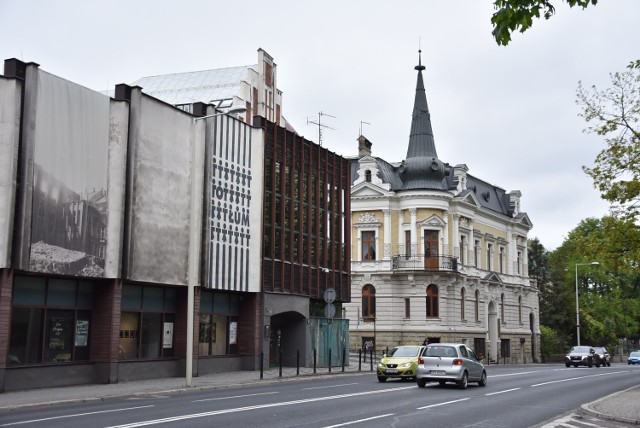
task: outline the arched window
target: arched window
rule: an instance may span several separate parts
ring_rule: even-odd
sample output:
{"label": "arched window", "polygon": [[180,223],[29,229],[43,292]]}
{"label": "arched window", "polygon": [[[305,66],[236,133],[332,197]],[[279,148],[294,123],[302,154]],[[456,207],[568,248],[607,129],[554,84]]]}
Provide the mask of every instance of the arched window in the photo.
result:
{"label": "arched window", "polygon": [[374,286],[370,284],[366,284],[362,289],[362,315],[363,319],[369,319],[371,320],[375,318],[376,310],[376,304],[375,293],[376,291]]}
{"label": "arched window", "polygon": [[475,293],[475,317],[476,321],[479,321],[479,298],[480,295],[479,290],[476,290]]}
{"label": "arched window", "polygon": [[426,317],[439,317],[438,302],[438,288],[435,284],[431,284],[427,287],[426,294]]}
{"label": "arched window", "polygon": [[505,296],[503,292],[501,295],[501,319],[502,323],[504,323],[506,322],[505,317]]}
{"label": "arched window", "polygon": [[372,175],[370,170],[366,170],[365,173],[365,181],[367,182],[371,182],[372,178]]}
{"label": "arched window", "polygon": [[519,322],[522,323],[522,296],[519,296],[518,301],[518,312]]}
{"label": "arched window", "polygon": [[460,308],[461,310],[460,317],[461,315],[461,320],[465,320],[465,302],[466,292],[465,288],[462,288],[461,291],[461,297],[460,302],[461,300],[461,304]]}

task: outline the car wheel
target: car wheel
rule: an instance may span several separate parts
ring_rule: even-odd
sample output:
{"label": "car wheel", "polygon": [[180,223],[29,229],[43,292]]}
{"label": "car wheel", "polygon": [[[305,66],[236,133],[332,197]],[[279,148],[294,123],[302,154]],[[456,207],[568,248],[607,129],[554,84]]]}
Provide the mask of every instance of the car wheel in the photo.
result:
{"label": "car wheel", "polygon": [[593,364],[590,360],[587,365],[590,369],[593,365]]}
{"label": "car wheel", "polygon": [[383,376],[379,376],[377,377],[379,382],[386,382],[387,378],[388,377]]}
{"label": "car wheel", "polygon": [[461,389],[466,389],[468,385],[468,373],[465,371],[462,376],[461,380],[457,382],[458,387]]}
{"label": "car wheel", "polygon": [[576,368],[579,366],[576,364],[573,365],[575,369]]}
{"label": "car wheel", "polygon": [[486,371],[483,371],[481,377],[479,382],[478,380],[478,385],[482,387],[485,387],[487,384],[487,378]]}
{"label": "car wheel", "polygon": [[611,363],[609,362],[607,362],[607,366],[610,367],[611,365]]}
{"label": "car wheel", "polygon": [[596,368],[599,368],[601,366],[599,365],[601,364],[597,363],[595,364]]}
{"label": "car wheel", "polygon": [[427,383],[426,379],[417,379],[417,384],[419,388],[423,388],[425,387]]}
{"label": "car wheel", "polygon": [[568,368],[572,365],[570,363],[565,363],[566,367]]}

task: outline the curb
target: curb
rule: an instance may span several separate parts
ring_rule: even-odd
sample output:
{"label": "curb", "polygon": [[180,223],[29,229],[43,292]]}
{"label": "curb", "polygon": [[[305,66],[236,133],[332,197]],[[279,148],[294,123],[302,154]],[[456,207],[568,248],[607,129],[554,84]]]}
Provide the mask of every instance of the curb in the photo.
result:
{"label": "curb", "polygon": [[627,393],[630,390],[638,388],[638,386],[634,386],[621,391],[619,391],[589,403],[582,404],[580,408],[581,413],[591,415],[600,418],[620,422],[631,424],[640,425],[640,420],[638,419],[625,418],[625,417],[613,415],[601,412],[591,408],[591,406],[595,406],[602,401],[610,399],[618,395]]}

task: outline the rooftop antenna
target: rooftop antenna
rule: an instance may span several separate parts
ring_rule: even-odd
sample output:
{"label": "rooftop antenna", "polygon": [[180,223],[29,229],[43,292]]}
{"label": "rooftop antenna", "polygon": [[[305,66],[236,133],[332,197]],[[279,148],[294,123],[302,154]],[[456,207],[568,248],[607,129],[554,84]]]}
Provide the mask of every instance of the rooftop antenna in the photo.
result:
{"label": "rooftop antenna", "polygon": [[362,126],[364,124],[370,125],[372,124],[364,121],[360,121],[360,128],[359,135],[361,136],[363,135]]}
{"label": "rooftop antenna", "polygon": [[321,123],[321,120],[322,116],[326,116],[334,118],[336,117],[322,112],[321,110],[318,114],[318,121],[316,122],[312,121],[307,118],[307,124],[311,123],[318,126],[318,142],[321,147],[322,145],[322,128],[328,128],[334,130],[335,128],[330,127]]}

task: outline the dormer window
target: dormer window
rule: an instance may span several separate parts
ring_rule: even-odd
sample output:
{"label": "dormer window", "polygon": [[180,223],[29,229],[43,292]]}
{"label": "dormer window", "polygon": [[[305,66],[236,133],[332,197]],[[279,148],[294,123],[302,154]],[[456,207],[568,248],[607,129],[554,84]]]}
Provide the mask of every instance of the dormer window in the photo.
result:
{"label": "dormer window", "polygon": [[371,176],[371,172],[370,170],[366,170],[365,173],[365,181],[370,183],[372,178]]}

